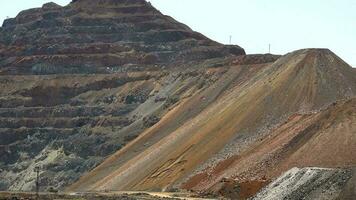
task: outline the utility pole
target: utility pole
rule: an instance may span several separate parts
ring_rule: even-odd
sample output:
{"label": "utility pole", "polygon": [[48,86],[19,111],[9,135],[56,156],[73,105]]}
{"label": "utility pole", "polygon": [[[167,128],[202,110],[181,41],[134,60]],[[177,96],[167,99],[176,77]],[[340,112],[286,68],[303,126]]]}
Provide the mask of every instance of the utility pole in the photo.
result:
{"label": "utility pole", "polygon": [[39,177],[40,167],[38,166],[37,165],[34,169],[34,170],[36,174],[36,196],[37,200],[39,200]]}
{"label": "utility pole", "polygon": [[269,44],[269,55],[271,52],[271,44]]}
{"label": "utility pole", "polygon": [[232,42],[232,36],[230,34],[229,39],[229,43],[231,46]]}

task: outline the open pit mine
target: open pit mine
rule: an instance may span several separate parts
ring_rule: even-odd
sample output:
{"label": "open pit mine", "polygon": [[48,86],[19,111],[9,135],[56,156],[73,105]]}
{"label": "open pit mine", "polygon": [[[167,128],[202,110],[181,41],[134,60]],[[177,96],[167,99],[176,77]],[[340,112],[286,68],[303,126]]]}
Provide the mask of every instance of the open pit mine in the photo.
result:
{"label": "open pit mine", "polygon": [[14,18],[6,19],[0,29],[0,192],[0,199],[21,198],[36,198],[36,182],[40,182],[41,199],[187,199],[192,198],[261,199],[314,199],[327,200],[356,199],[356,70],[328,49],[302,49],[283,55],[261,54],[248,55],[241,46],[220,44],[191,29],[187,26],[162,13],[144,0],[74,0],[65,7],[50,2],[41,7],[22,11]]}

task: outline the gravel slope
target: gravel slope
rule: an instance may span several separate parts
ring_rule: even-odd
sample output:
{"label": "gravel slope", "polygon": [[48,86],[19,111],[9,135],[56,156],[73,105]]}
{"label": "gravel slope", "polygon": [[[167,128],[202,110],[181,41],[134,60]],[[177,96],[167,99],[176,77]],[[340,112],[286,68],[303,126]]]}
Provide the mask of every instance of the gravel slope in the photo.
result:
{"label": "gravel slope", "polygon": [[[253,200],[271,200],[269,199],[280,200],[284,199],[293,200],[305,199],[308,200],[333,200],[340,199],[341,195],[346,195],[343,192],[344,189],[350,181],[353,181],[352,177],[354,176],[353,170],[349,169],[338,169],[316,168],[293,168],[288,171],[270,184],[261,190],[255,197],[251,198]],[[349,197],[344,199],[350,199]]]}

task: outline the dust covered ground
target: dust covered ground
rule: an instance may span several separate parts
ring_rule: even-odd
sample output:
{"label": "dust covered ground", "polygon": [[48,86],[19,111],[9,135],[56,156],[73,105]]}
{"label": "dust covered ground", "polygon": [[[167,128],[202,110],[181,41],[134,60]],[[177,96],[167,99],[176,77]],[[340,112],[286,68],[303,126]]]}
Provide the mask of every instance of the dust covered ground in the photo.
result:
{"label": "dust covered ground", "polygon": [[[39,199],[44,200],[51,200],[55,199],[60,200],[103,200],[146,200],[178,200],[182,199],[189,200],[195,200],[214,199],[212,198],[201,198],[197,197],[197,194],[189,193],[174,193],[152,192],[98,192],[92,193],[39,193]],[[24,192],[0,192],[0,200],[17,200],[21,199],[34,200],[38,198],[36,193]]]}

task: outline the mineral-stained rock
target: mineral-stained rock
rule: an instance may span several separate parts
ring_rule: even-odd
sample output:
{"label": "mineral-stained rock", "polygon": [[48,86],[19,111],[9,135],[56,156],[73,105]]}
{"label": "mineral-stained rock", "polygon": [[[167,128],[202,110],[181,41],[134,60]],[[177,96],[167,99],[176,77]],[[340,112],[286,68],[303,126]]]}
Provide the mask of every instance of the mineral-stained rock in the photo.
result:
{"label": "mineral-stained rock", "polygon": [[15,18],[5,20],[0,32],[0,74],[62,74],[85,73],[108,73],[113,70],[123,70],[125,65],[136,65],[136,68],[126,67],[125,71],[145,70],[148,66],[163,65],[175,66],[180,63],[234,55],[245,55],[244,50],[237,46],[225,46],[211,40],[199,33],[193,31],[188,27],[161,13],[144,0],[127,1],[121,0],[79,0],[62,7],[54,3],[44,4],[42,8],[37,8],[23,11]]}
{"label": "mineral-stained rock", "polygon": [[303,49],[283,56],[269,55],[246,55],[243,49],[237,46],[219,44],[192,30],[188,27],[161,13],[144,0],[77,0],[64,7],[49,2],[42,7],[23,11],[15,18],[6,20],[0,30],[0,190],[33,190],[35,185],[34,167],[40,166],[40,180],[41,190],[55,189],[73,191],[136,190],[155,190],[176,191],[177,188],[215,194],[219,193],[231,198],[252,196],[257,190],[290,168],[311,166],[322,167],[346,167],[355,166],[355,129],[356,81],[355,70],[327,49]]}
{"label": "mineral-stained rock", "polygon": [[[96,166],[106,157],[110,155],[138,136],[141,132],[157,123],[161,117],[176,105],[184,97],[198,92],[197,84],[202,85],[201,80],[205,73],[205,59],[215,59],[230,60],[237,55],[245,55],[244,50],[238,46],[226,46],[213,41],[198,33],[193,31],[188,27],[161,13],[144,0],[77,0],[63,7],[53,3],[44,4],[41,8],[30,9],[20,12],[17,17],[5,20],[0,31],[0,190],[34,190],[34,167],[41,165],[41,191],[50,188],[61,189],[79,178],[82,174]],[[189,68],[198,63],[201,67],[193,69]],[[205,79],[213,81],[212,75]],[[191,75],[192,70],[196,72],[196,76]]]}
{"label": "mineral-stained rock", "polygon": [[[89,173],[83,176],[67,190],[69,191],[118,190],[162,190],[169,191],[173,188],[180,188],[208,193],[221,193],[233,198],[229,192],[246,197],[250,196],[268,181],[274,179],[287,169],[306,166],[325,167],[344,167],[355,166],[356,162],[354,154],[356,148],[355,133],[356,77],[352,68],[328,49],[304,49],[287,54],[273,62],[267,61],[274,56],[251,55],[236,61],[249,63],[248,59],[253,58],[251,63],[246,65],[234,65],[226,72],[205,77],[211,77],[197,94],[178,98],[181,103],[173,108],[152,127],[144,132],[131,143],[111,156]],[[225,67],[210,68],[208,72],[224,69]],[[192,73],[192,77],[199,77],[199,72]],[[261,65],[259,59],[269,62]],[[241,193],[234,191],[235,186]],[[189,120],[180,120],[190,116]]]}

